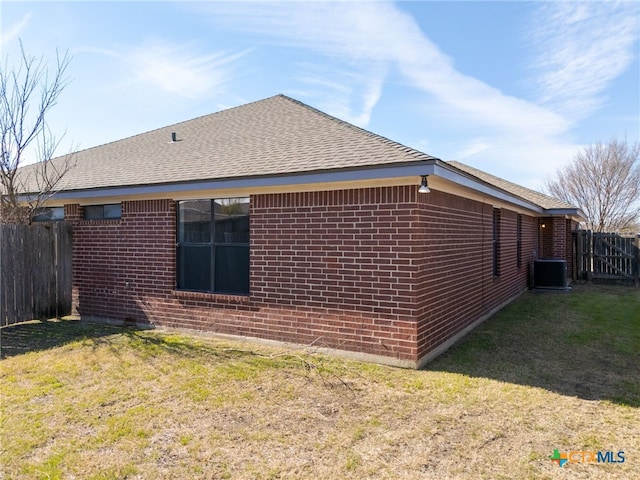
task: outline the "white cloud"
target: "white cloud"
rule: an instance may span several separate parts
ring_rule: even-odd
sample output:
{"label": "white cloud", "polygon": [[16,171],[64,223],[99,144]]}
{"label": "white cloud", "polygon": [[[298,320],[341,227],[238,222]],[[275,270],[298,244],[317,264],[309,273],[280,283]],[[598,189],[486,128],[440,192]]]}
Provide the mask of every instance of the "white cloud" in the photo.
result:
{"label": "white cloud", "polygon": [[640,6],[635,2],[547,2],[538,7],[530,34],[535,56],[532,68],[537,75],[536,86],[541,103],[575,121],[587,116],[602,105],[606,88],[631,65],[638,51],[638,38],[640,30]]}
{"label": "white cloud", "polygon": [[122,57],[130,69],[130,77],[129,82],[148,88],[154,88],[166,93],[192,99],[211,94],[212,90],[230,80],[233,70],[233,63],[247,53],[246,51],[237,53],[221,52],[210,54],[197,54],[195,45],[173,45],[162,42],[157,42],[136,47],[125,53]]}
{"label": "white cloud", "polygon": [[8,28],[3,28],[0,34],[0,48],[2,48],[7,44],[12,41],[18,38],[28,25],[31,18],[31,13],[26,13],[20,21],[13,25],[8,26]]}
{"label": "white cloud", "polygon": [[232,53],[224,51],[204,54],[199,53],[196,44],[172,44],[159,40],[132,47],[114,47],[110,48],[85,46],[74,49],[75,54],[96,55],[109,58],[114,61],[113,68],[117,68],[116,82],[110,89],[125,91],[133,89],[138,92],[143,91],[153,95],[158,93],[169,94],[182,98],[193,99],[212,96],[215,89],[233,78],[235,63],[249,52],[249,50]]}
{"label": "white cloud", "polygon": [[82,148],[98,145],[211,112],[226,107],[218,104],[221,100],[232,101],[234,106],[240,103],[247,103],[245,99],[236,100],[226,91],[229,82],[236,78],[238,64],[247,52],[214,51],[201,49],[199,43],[192,42],[172,43],[164,41],[150,41],[137,45],[129,45],[113,43],[86,43],[73,47],[74,63],[74,82],[65,99],[64,108],[56,108],[51,116],[52,124],[69,126],[69,139],[81,139]]}
{"label": "white cloud", "polygon": [[347,69],[338,62],[331,62],[327,65],[320,66],[306,62],[298,66],[303,72],[295,77],[297,81],[308,87],[298,91],[305,100],[309,101],[321,109],[349,122],[362,127],[366,127],[370,121],[373,110],[381,96],[387,69],[376,65],[359,65],[355,68]]}
{"label": "white cloud", "polygon": [[[288,2],[281,4],[241,3],[222,7],[216,4],[208,7],[220,18],[235,20],[234,28],[259,36],[274,39],[277,43],[288,47],[310,50],[333,60],[340,59],[347,65],[366,71],[374,65],[398,69],[411,85],[427,93],[443,115],[448,112],[451,122],[462,117],[466,123],[471,122],[519,134],[535,131],[541,134],[554,134],[566,131],[570,125],[563,117],[543,107],[508,95],[474,78],[462,74],[453,67],[453,62],[432,43],[412,17],[386,2]],[[367,105],[372,106],[380,97],[382,82],[368,84],[369,92]],[[348,106],[343,101],[343,110],[348,111]]]}
{"label": "white cloud", "polygon": [[143,93],[154,97],[159,93],[189,99],[207,98],[213,96],[219,87],[233,78],[236,62],[248,53],[248,50],[233,53],[224,51],[206,54],[198,52],[198,46],[192,43],[184,44],[172,44],[161,40],[131,47],[118,46],[109,48],[85,46],[74,49],[75,54],[97,55],[110,58],[113,62],[112,67],[117,73],[111,72],[116,79],[109,89],[124,92],[133,92],[137,95]]}
{"label": "white cloud", "polygon": [[[332,100],[312,103],[335,115],[364,125],[381,96],[386,79],[398,73],[405,86],[424,92],[423,96],[413,94],[424,107],[425,123],[436,124],[439,132],[450,131],[447,139],[439,138],[429,131],[415,135],[434,149],[428,152],[443,159],[464,158],[480,168],[530,186],[541,187],[543,178],[572,157],[580,146],[571,140],[570,133],[580,115],[586,115],[599,105],[600,96],[609,83],[627,69],[633,58],[633,46],[637,39],[637,28],[628,12],[638,8],[628,3],[614,7],[570,2],[554,2],[541,6],[552,25],[536,24],[537,66],[541,96],[536,102],[508,95],[496,88],[457,70],[452,60],[438,48],[410,15],[388,2],[288,2],[276,4],[238,2],[231,4],[210,4],[200,7],[210,12],[216,25],[252,35],[262,43],[301,50],[310,56],[319,56],[319,63],[327,62],[358,72],[368,83],[347,82],[330,75],[323,77],[336,83]],[[387,73],[382,76],[369,78],[373,66]],[[353,108],[354,97],[360,102],[361,111]],[[595,41],[593,48],[589,48],[588,35]]]}
{"label": "white cloud", "polygon": [[562,141],[552,138],[546,138],[540,137],[537,141],[529,143],[523,143],[516,137],[508,135],[502,136],[497,135],[485,142],[471,143],[462,152],[465,156],[452,156],[451,159],[459,159],[465,163],[516,183],[543,192],[545,179],[552,176],[558,168],[564,165],[583,146],[567,141]]}
{"label": "white cloud", "polygon": [[462,160],[468,157],[471,157],[486,150],[492,146],[483,139],[477,139],[466,145],[454,156],[457,159]]}

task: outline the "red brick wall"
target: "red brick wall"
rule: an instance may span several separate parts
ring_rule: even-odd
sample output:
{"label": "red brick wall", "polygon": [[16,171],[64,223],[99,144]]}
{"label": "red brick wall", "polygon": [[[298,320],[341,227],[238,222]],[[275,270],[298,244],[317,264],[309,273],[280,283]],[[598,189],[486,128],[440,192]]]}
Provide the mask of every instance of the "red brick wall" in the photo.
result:
{"label": "red brick wall", "polygon": [[154,311],[148,307],[158,303],[157,297],[166,299],[175,282],[175,202],[168,200],[155,200],[135,202],[122,202],[122,219],[93,221],[83,220],[82,207],[68,205],[64,215],[66,219],[73,222],[73,300],[75,309],[79,314],[107,317],[117,319],[134,319],[138,321],[153,321]]}
{"label": "red brick wall", "polygon": [[294,323],[304,344],[321,337],[332,346],[371,353],[409,358],[415,357],[415,315],[412,287],[414,267],[412,263],[412,224],[414,217],[411,207],[416,195],[415,190],[404,187],[390,187],[326,192],[263,195],[252,197],[251,216],[251,299],[255,304],[275,306],[289,310],[309,312],[309,318]]}
{"label": "red brick wall", "polygon": [[539,259],[552,259],[556,258],[554,255],[554,229],[555,223],[553,217],[544,217],[539,219],[539,228],[540,248]]}
{"label": "red brick wall", "polygon": [[539,258],[544,259],[564,259],[567,263],[567,272],[570,277],[574,277],[573,265],[575,260],[574,255],[573,232],[575,232],[578,226],[577,222],[561,217],[545,217],[539,219],[541,252]]}
{"label": "red brick wall", "polygon": [[537,234],[537,219],[522,215],[522,227],[521,267],[517,261],[517,213],[501,208],[499,235],[499,276],[493,276],[493,206],[440,192],[433,192],[428,195],[420,196],[418,237],[420,246],[415,257],[419,267],[417,290],[418,313],[420,326],[418,331],[419,357],[423,356],[501,304],[515,296],[528,286],[532,260],[538,247]]}
{"label": "red brick wall", "polygon": [[522,268],[516,267],[516,213],[501,210],[500,247],[500,277],[492,276],[492,206],[435,191],[427,195],[418,195],[414,186],[306,193],[259,195],[251,197],[251,254],[250,297],[240,297],[175,291],[175,202],[167,200],[123,202],[121,220],[82,221],[82,207],[67,205],[65,215],[74,225],[74,307],[80,315],[127,319],[169,326],[315,345],[415,361],[456,333],[526,287],[533,250],[538,249],[538,220],[523,215]]}
{"label": "red brick wall", "polygon": [[552,258],[562,259],[566,259],[567,246],[570,241],[571,237],[567,238],[567,220],[561,217],[554,217],[553,220]]}

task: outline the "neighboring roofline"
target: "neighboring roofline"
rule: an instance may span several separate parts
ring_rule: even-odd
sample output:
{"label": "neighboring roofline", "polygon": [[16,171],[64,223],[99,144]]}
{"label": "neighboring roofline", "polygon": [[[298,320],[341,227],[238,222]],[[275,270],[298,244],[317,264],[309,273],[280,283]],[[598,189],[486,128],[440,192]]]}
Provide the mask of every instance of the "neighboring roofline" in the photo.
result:
{"label": "neighboring roofline", "polygon": [[[53,194],[50,200],[74,200],[107,197],[122,197],[138,195],[168,194],[174,192],[186,193],[194,191],[232,189],[254,189],[292,185],[347,182],[411,176],[433,175],[492,198],[506,202],[537,213],[541,215],[555,215],[584,216],[579,209],[546,209],[532,202],[504,190],[446,163],[439,159],[433,158],[428,160],[415,161],[402,164],[338,169],[310,172],[274,175],[212,179],[198,181],[96,188],[90,189],[61,191]],[[22,198],[27,201],[28,196]]]}

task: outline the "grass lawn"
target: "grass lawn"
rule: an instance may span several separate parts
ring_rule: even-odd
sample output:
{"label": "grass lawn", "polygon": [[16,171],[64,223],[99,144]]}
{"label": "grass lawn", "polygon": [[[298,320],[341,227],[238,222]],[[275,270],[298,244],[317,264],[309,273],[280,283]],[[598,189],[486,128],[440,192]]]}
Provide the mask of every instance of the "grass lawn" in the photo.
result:
{"label": "grass lawn", "polygon": [[[577,286],[572,293],[526,293],[420,372],[335,359],[303,351],[286,351],[204,337],[149,330],[136,330],[67,320],[29,323],[3,328],[0,368],[1,422],[0,479],[155,479],[282,478],[523,479],[640,478],[640,290],[626,287]],[[556,449],[563,454],[572,451],[624,451],[624,463],[569,463],[561,468],[548,458]]]}

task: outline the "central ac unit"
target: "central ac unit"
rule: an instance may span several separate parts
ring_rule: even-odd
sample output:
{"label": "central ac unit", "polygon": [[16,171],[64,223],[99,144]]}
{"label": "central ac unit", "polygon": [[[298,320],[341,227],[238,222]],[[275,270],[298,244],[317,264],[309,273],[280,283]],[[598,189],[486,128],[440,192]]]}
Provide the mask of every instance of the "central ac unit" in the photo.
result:
{"label": "central ac unit", "polygon": [[549,288],[566,289],[568,285],[567,278],[567,265],[566,260],[544,259],[534,261],[534,288]]}

